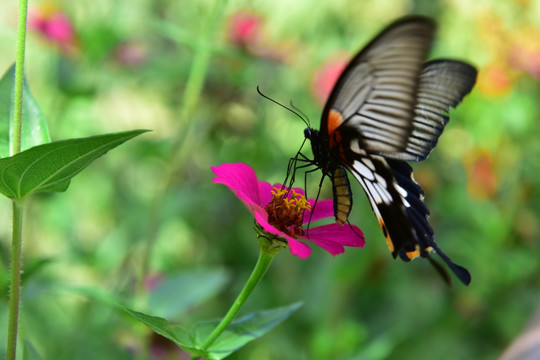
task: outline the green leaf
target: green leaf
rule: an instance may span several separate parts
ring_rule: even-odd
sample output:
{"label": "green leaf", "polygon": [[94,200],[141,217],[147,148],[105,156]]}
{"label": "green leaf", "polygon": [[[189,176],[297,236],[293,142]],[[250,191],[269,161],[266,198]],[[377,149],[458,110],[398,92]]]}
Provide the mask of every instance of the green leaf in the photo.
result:
{"label": "green leaf", "polygon": [[[274,309],[250,313],[232,322],[230,326],[220,335],[207,351],[208,355],[208,359],[218,360],[226,357],[232,353],[238,350],[249,342],[262,336],[291,315],[295,311],[302,306],[302,303],[295,303],[288,306]],[[195,325],[193,331],[195,339],[195,343],[199,346],[203,343],[213,330],[219,324],[220,320],[214,320],[212,321],[202,322]]]}
{"label": "green leaf", "polygon": [[31,194],[43,192],[61,192],[67,189],[72,178],[84,169],[92,162],[120,144],[148,130],[135,130],[125,132],[75,139],[54,142],[33,147],[11,157],[0,159],[0,192],[10,198],[17,199],[22,199]]}
{"label": "green leaf", "polygon": [[229,276],[223,269],[205,269],[176,275],[165,278],[150,294],[149,307],[154,315],[171,319],[175,318],[184,313],[193,307],[199,305],[222,290],[227,283]]}
{"label": "green leaf", "polygon": [[[50,142],[47,124],[37,102],[30,91],[25,77],[24,79],[23,92],[22,132],[21,145],[22,151],[41,144]],[[0,80],[0,157],[6,157],[10,155],[10,126],[13,116],[13,90],[15,70],[14,63],[3,76]]]}
{"label": "green leaf", "polygon": [[191,332],[190,332],[179,326],[170,324],[166,319],[159,317],[148,315],[126,308],[124,308],[129,314],[146,325],[154,332],[172,341],[186,351],[195,356],[202,356],[207,359],[211,359],[215,360],[222,359],[241,348],[249,342],[262,336],[281,322],[302,306],[302,303],[295,303],[288,306],[274,309],[250,313],[232,322],[230,326],[220,335],[207,351],[199,349],[206,339],[217,326],[221,320],[201,322],[195,325]]}
{"label": "green leaf", "polygon": [[29,341],[25,339],[24,342],[23,356],[23,360],[41,360],[43,359],[36,349],[35,348]]}
{"label": "green leaf", "polygon": [[170,324],[166,319],[145,314],[126,308],[124,308],[131,316],[148,326],[152,331],[174,342],[180,347],[191,354],[197,356],[207,356],[204,352],[196,348],[192,337],[188,331],[179,326]]}

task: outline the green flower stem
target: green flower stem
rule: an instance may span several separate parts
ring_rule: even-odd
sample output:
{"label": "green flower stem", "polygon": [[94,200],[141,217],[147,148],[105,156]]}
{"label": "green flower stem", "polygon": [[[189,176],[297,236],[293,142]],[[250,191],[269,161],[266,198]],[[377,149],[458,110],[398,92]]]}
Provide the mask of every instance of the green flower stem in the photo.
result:
{"label": "green flower stem", "polygon": [[22,229],[23,217],[23,203],[19,200],[13,200],[13,219],[12,242],[11,267],[11,281],[9,307],[8,336],[7,347],[7,360],[13,360],[16,358],[16,352],[20,296],[21,268]]}
{"label": "green flower stem", "polygon": [[[16,353],[20,299],[21,277],[22,247],[23,202],[19,200],[13,200],[12,237],[11,273],[7,345],[7,350],[6,359],[11,360],[16,360]],[[10,135],[10,154],[13,155],[21,151],[22,114],[24,71],[26,32],[28,5],[28,0],[19,0],[17,38],[16,48],[14,92],[13,117]]]}
{"label": "green flower stem", "polygon": [[230,324],[250,295],[265,273],[270,265],[275,254],[267,252],[261,249],[258,260],[247,282],[242,290],[227,313],[219,324],[208,337],[201,347],[203,350],[207,350],[211,345],[222,333]]}
{"label": "green flower stem", "polygon": [[19,0],[17,38],[16,49],[14,95],[14,103],[12,129],[11,147],[10,151],[11,155],[18,154],[21,150],[22,113],[23,93],[24,69],[26,31],[28,0]]}

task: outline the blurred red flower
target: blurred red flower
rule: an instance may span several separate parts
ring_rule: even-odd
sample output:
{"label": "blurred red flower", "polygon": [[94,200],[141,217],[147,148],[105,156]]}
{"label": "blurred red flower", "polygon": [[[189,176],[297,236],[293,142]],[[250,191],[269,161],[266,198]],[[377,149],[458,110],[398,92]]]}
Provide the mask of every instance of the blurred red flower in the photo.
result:
{"label": "blurred red flower", "polygon": [[229,19],[226,33],[228,41],[235,45],[248,48],[259,41],[262,33],[263,20],[261,16],[255,13],[246,11],[240,11],[231,15]]}
{"label": "blurred red flower", "polygon": [[254,56],[265,59],[274,61],[285,62],[291,55],[293,47],[289,43],[283,42],[269,42],[264,31],[265,26],[265,22],[262,16],[254,12],[245,10],[241,10],[230,15],[227,25],[226,32],[226,37],[229,42],[239,48]]}
{"label": "blurred red flower", "polygon": [[49,3],[47,3],[40,7],[31,8],[29,12],[28,24],[28,28],[36,32],[46,41],[58,47],[61,51],[67,55],[72,55],[75,53],[77,46],[77,38],[71,21],[67,15],[60,9]]}
{"label": "blurred red flower", "polygon": [[244,163],[227,163],[211,168],[216,175],[212,182],[224,184],[240,199],[255,218],[256,222],[265,232],[276,236],[286,241],[292,254],[302,258],[307,258],[311,253],[311,248],[303,241],[309,241],[321,247],[334,256],[343,253],[345,246],[362,248],[365,243],[362,231],[358,227],[351,225],[342,226],[335,223],[325,225],[310,227],[308,233],[302,226],[307,224],[310,220],[315,221],[325,218],[334,217],[333,200],[319,200],[311,213],[316,200],[305,198],[301,189],[295,188],[290,191],[282,190],[279,184],[273,186],[266,182],[259,181],[253,169]]}
{"label": "blurred red flower", "polygon": [[498,180],[494,168],[491,152],[487,150],[478,150],[470,154],[469,154],[463,160],[467,175],[467,189],[470,195],[476,198],[482,199],[491,198],[496,192]]}

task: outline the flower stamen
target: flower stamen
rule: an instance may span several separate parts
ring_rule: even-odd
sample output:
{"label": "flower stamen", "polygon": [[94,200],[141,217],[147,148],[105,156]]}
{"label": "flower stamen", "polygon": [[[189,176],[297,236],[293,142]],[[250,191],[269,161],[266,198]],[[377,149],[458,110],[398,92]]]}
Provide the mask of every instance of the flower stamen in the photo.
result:
{"label": "flower stamen", "polygon": [[293,237],[305,234],[302,228],[304,215],[305,211],[311,211],[311,205],[307,199],[302,195],[293,190],[274,188],[272,192],[273,197],[269,204],[265,208],[268,213],[268,222],[275,227],[286,234]]}

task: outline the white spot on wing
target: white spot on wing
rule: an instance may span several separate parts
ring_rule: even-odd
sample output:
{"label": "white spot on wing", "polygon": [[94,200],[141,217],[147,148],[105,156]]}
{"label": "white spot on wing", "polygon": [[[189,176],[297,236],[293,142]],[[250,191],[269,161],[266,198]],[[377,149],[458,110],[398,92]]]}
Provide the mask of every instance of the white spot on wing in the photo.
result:
{"label": "white spot on wing", "polygon": [[360,161],[354,161],[353,166],[354,169],[364,178],[372,182],[375,178],[374,177],[375,174],[366,166]]}
{"label": "white spot on wing", "polygon": [[362,162],[369,168],[373,171],[375,171],[375,166],[371,160],[372,159],[370,159],[366,157],[367,158],[362,158]]}
{"label": "white spot on wing", "polygon": [[396,183],[395,185],[394,183],[394,186],[398,192],[402,197],[407,197],[408,194],[406,190],[402,187]]}

